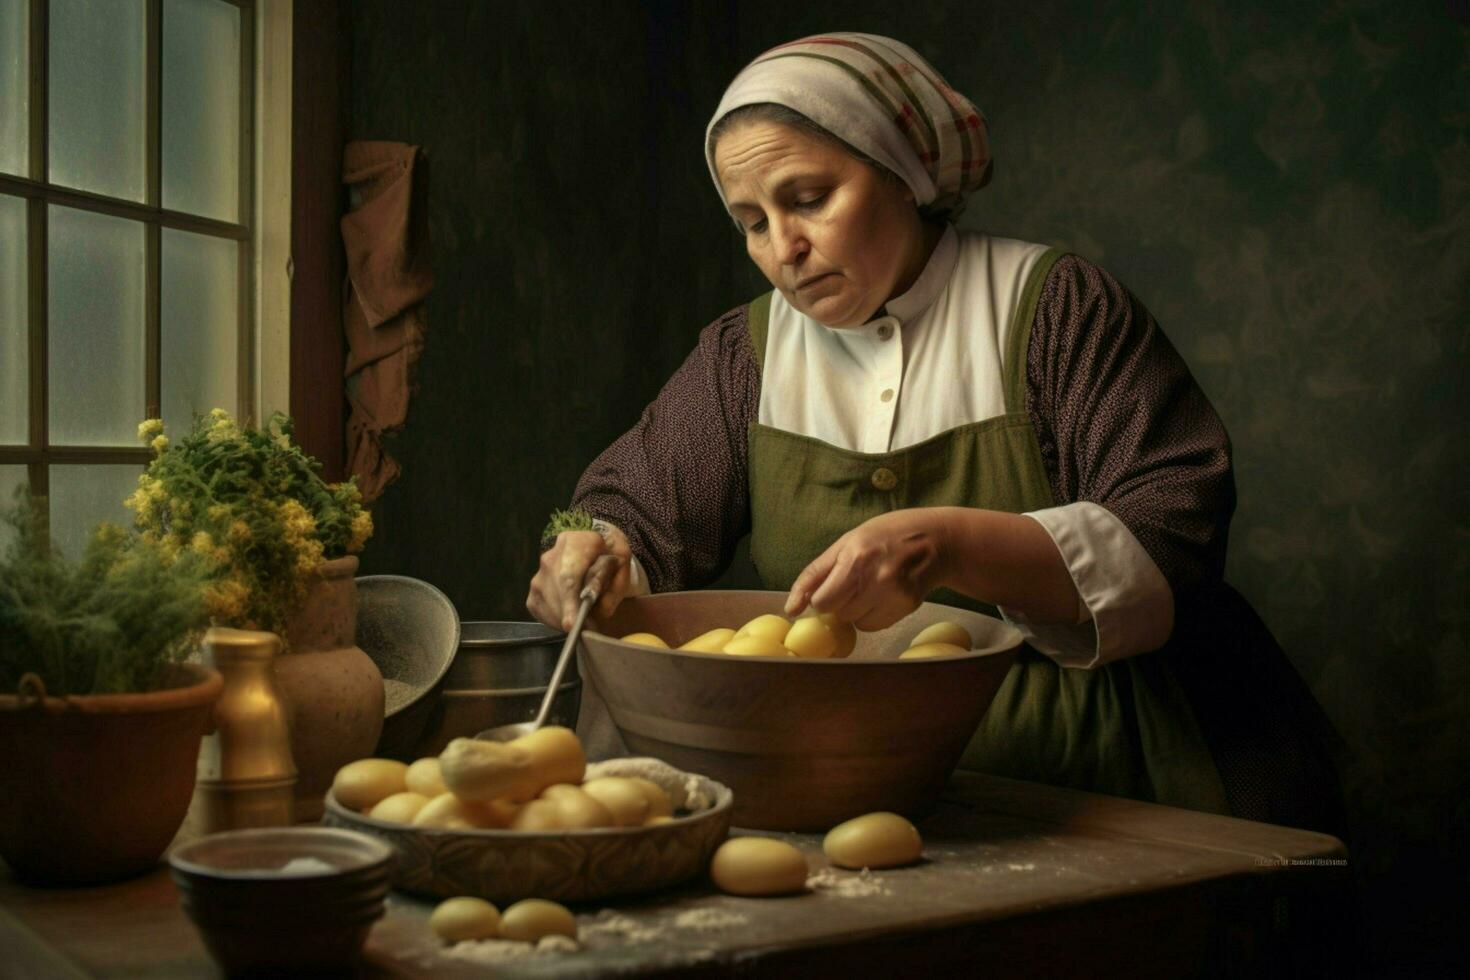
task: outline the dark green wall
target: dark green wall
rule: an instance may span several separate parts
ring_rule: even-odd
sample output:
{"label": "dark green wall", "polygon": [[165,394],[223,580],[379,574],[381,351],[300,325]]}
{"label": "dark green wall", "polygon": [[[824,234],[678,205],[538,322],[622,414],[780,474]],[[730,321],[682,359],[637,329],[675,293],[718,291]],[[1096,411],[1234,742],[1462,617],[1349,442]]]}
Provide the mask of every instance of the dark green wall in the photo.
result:
{"label": "dark green wall", "polygon": [[406,473],[376,507],[380,530],[365,556],[364,569],[416,575],[444,587],[466,618],[519,618],[546,511],[564,503],[584,464],[635,419],[711,318],[755,294],[760,282],[722,216],[699,150],[705,119],[739,65],[772,43],[831,28],[885,32],[911,42],[987,112],[992,128],[996,176],[963,217],[964,226],[1068,247],[1104,265],[1143,298],[1188,360],[1234,437],[1240,499],[1229,574],[1261,611],[1350,743],[1346,785],[1354,818],[1354,858],[1382,953],[1398,972],[1466,964],[1463,937],[1470,798],[1470,546],[1465,371],[1470,302],[1470,68],[1466,28],[1438,5],[1343,0],[1323,5],[1143,3],[1103,11],[1081,0],[1043,5],[809,3],[545,5],[361,0],[353,5],[352,135],[420,143],[431,159],[431,220],[439,282],[430,303],[431,332],[409,425],[395,446]]}

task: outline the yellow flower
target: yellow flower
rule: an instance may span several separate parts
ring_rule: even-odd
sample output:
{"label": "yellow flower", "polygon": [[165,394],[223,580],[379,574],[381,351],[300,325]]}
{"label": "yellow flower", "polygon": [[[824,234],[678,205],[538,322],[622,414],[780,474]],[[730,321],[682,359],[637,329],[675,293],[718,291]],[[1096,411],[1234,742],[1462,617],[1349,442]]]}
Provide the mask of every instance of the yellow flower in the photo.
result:
{"label": "yellow flower", "polygon": [[211,424],[206,437],[212,442],[220,442],[240,435],[235,421],[228,412],[220,408],[215,408],[210,411]]}
{"label": "yellow flower", "polygon": [[295,563],[295,568],[298,575],[306,575],[316,570],[324,561],[324,553],[322,543],[314,539],[310,539],[299,543],[296,548],[297,556]]}
{"label": "yellow flower", "polygon": [[233,578],[224,578],[213,583],[205,590],[205,602],[211,619],[217,624],[241,624],[248,610],[250,592],[243,583]]}
{"label": "yellow flower", "polygon": [[162,454],[167,448],[169,441],[167,435],[159,434],[151,440],[150,445],[156,454]]}
{"label": "yellow flower", "polygon": [[193,536],[189,546],[195,551],[207,557],[211,555],[213,551],[214,545],[213,539],[209,533],[205,531],[198,531]]}
{"label": "yellow flower", "polygon": [[216,504],[209,507],[207,512],[210,519],[217,522],[222,522],[230,515],[230,509],[227,505],[221,504]]}
{"label": "yellow flower", "polygon": [[351,522],[349,537],[346,547],[347,552],[356,552],[362,550],[366,542],[373,532],[374,526],[370,512],[364,510],[355,515]]}
{"label": "yellow flower", "polygon": [[286,541],[294,546],[313,538],[316,532],[316,523],[314,518],[298,500],[288,499],[277,506],[282,519]]}
{"label": "yellow flower", "polygon": [[148,419],[139,424],[137,434],[140,441],[148,443],[164,431],[164,425],[161,419],[154,418]]}
{"label": "yellow flower", "polygon": [[252,537],[249,525],[242,520],[236,519],[231,523],[227,533],[228,540],[232,543],[238,545],[243,545],[248,543]]}

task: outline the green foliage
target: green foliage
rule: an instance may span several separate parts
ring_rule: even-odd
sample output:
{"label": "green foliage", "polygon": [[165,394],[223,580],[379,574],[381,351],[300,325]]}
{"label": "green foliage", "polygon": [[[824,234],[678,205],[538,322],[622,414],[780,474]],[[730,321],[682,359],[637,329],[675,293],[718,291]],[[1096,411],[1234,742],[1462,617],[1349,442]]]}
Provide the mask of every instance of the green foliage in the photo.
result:
{"label": "green foliage", "polygon": [[0,692],[15,693],[26,673],[38,675],[50,695],[76,695],[146,691],[158,686],[163,670],[181,660],[193,646],[206,622],[204,594],[209,569],[196,555],[169,557],[158,544],[106,523],[96,527],[80,562],[68,562],[49,542],[44,507],[22,488],[0,518],[16,535],[0,560]]}
{"label": "green foliage", "polygon": [[321,465],[292,441],[293,426],[289,417],[276,412],[262,429],[239,425],[227,412],[219,409],[195,419],[190,434],[171,446],[160,420],[148,420],[139,427],[139,437],[153,447],[156,455],[127,502],[139,533],[171,554],[194,552],[210,565],[215,576],[206,592],[206,604],[214,624],[284,633],[286,623],[305,596],[310,577],[325,561],[361,550],[373,528],[354,481],[329,485],[320,475]]}
{"label": "green foliage", "polygon": [[581,510],[562,510],[558,509],[552,511],[550,518],[541,535],[543,546],[549,546],[560,533],[567,531],[582,530],[590,531],[595,530],[593,515]]}

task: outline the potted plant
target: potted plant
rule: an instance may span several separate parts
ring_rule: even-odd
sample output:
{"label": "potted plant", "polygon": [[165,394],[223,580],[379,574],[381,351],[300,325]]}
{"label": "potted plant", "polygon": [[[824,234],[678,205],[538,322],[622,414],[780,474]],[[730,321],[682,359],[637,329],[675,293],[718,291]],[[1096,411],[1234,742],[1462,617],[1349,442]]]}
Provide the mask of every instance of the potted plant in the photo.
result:
{"label": "potted plant", "polygon": [[136,532],[169,552],[196,554],[214,573],[204,597],[212,624],[277,633],[285,647],[275,666],[277,685],[289,705],[293,757],[297,766],[296,819],[316,820],[334,772],[347,762],[373,754],[385,715],[383,681],[374,662],[355,644],[357,554],[373,531],[355,482],[326,483],[320,464],[293,442],[291,419],[277,412],[260,428],[240,424],[223,409],[196,418],[188,436],[171,443],[160,420],[147,420],[139,427],[139,437],[154,449],[154,457],[126,505],[134,511]]}
{"label": "potted plant", "polygon": [[155,543],[111,525],[99,526],[79,562],[68,561],[50,545],[43,510],[22,491],[3,516],[15,533],[0,562],[0,756],[0,854],[22,880],[45,884],[76,884],[112,880],[151,868],[183,822],[194,786],[196,757],[222,684],[219,673],[185,661],[207,619],[202,595],[209,570],[194,555],[169,553]]}

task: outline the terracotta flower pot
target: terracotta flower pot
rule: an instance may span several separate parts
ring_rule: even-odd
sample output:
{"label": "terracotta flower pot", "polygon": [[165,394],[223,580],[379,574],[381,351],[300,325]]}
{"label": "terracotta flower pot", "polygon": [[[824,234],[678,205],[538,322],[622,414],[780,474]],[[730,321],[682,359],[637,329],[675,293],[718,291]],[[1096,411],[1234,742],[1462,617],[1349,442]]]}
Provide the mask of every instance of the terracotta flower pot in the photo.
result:
{"label": "terracotta flower pot", "polygon": [[384,723],[384,684],[375,662],[355,644],[357,597],[354,576],[358,566],[358,557],[350,556],[325,562],[300,611],[289,621],[286,632],[288,648],[275,662],[276,684],[288,706],[291,725],[291,749],[298,772],[294,818],[299,822],[315,821],[322,816],[324,796],[337,770],[348,762],[373,755]]}
{"label": "terracotta flower pot", "polygon": [[218,671],[184,663],[175,669],[172,686],[141,693],[32,698],[0,694],[0,854],[19,878],[34,884],[75,885],[112,881],[153,868],[183,821],[194,787],[198,751],[223,683]]}

